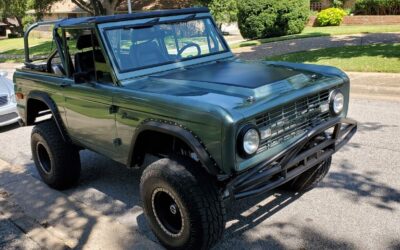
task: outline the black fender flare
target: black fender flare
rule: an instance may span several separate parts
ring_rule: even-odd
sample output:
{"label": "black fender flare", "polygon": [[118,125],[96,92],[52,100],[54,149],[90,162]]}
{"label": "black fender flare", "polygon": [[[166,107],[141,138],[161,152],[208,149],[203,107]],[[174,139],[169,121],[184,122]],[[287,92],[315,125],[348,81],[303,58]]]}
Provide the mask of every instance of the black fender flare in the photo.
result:
{"label": "black fender flare", "polygon": [[[51,97],[46,93],[37,91],[33,91],[31,92],[30,92],[27,98],[27,105],[28,105],[29,100],[37,100],[43,102],[49,108],[51,112],[57,127],[64,141],[69,142],[70,142],[70,138],[63,123],[58,109],[55,103]],[[25,113],[25,120],[27,124],[28,122],[28,113],[29,107],[27,106],[27,109]],[[26,125],[30,125],[32,124],[28,124]]]}
{"label": "black fender flare", "polygon": [[181,140],[188,145],[191,149],[197,156],[202,165],[209,174],[216,176],[220,173],[219,169],[216,163],[212,157],[207,151],[205,147],[194,133],[183,126],[173,122],[154,120],[148,120],[144,122],[137,128],[132,141],[132,146],[130,150],[129,161],[128,166],[131,166],[133,162],[132,161],[137,139],[142,132],[149,131],[159,132],[173,136]]}

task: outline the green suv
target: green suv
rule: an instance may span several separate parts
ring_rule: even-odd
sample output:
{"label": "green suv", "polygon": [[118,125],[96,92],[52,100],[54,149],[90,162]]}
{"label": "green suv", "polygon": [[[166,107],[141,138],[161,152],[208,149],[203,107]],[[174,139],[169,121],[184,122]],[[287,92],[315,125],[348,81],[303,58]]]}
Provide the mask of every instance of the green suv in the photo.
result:
{"label": "green suv", "polygon": [[[212,247],[222,236],[225,226],[225,206],[228,200],[237,200],[265,193],[283,185],[294,191],[305,191],[316,185],[329,171],[332,155],[351,139],[357,128],[356,121],[346,118],[349,100],[349,78],[341,71],[333,67],[275,62],[246,62],[235,58],[206,8],[159,11],[100,17],[90,17],[38,23],[30,27],[25,34],[26,66],[16,71],[14,78],[18,110],[25,125],[35,125],[31,137],[32,154],[39,174],[48,185],[57,189],[69,188],[78,182],[81,168],[79,150],[86,149],[95,151],[129,167],[144,168],[140,184],[144,212],[153,231],[163,246],[175,249],[203,249]],[[47,58],[31,58],[29,51],[29,34],[34,28],[52,24],[53,47]]]}

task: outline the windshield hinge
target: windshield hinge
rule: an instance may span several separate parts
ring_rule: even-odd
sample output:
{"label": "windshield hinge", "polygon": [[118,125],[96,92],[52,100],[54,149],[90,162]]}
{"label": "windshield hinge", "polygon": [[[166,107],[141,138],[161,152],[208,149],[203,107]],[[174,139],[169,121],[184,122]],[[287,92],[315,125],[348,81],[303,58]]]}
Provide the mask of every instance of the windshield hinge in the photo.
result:
{"label": "windshield hinge", "polygon": [[109,114],[116,114],[117,113],[119,108],[117,106],[113,105],[111,105],[109,109]]}

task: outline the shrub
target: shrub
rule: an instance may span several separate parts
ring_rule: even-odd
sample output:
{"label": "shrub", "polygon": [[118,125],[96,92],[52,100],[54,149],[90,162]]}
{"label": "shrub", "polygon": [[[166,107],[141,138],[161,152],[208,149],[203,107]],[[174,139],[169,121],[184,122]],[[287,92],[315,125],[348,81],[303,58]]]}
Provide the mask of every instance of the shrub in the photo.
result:
{"label": "shrub", "polygon": [[317,25],[320,26],[336,26],[340,25],[343,20],[344,16],[348,15],[347,14],[343,9],[335,8],[329,8],[320,12],[317,16]]}
{"label": "shrub", "polygon": [[22,18],[22,23],[24,27],[24,31],[26,31],[28,27],[32,24],[36,22],[36,18],[32,15],[26,15],[26,16]]}
{"label": "shrub", "polygon": [[356,14],[365,15],[399,15],[400,13],[400,0],[357,0],[355,6],[355,12]]}
{"label": "shrub", "polygon": [[304,28],[309,16],[310,12],[309,8],[310,4],[310,0],[278,0],[280,1],[272,0],[238,0],[238,22],[240,31],[243,37],[249,39],[264,38],[301,33]]}
{"label": "shrub", "polygon": [[221,29],[222,24],[227,24],[232,23],[237,21],[237,0],[212,0],[208,6],[216,22]]}
{"label": "shrub", "polygon": [[9,33],[8,35],[8,39],[10,39],[19,38],[20,36],[20,34],[16,33]]}

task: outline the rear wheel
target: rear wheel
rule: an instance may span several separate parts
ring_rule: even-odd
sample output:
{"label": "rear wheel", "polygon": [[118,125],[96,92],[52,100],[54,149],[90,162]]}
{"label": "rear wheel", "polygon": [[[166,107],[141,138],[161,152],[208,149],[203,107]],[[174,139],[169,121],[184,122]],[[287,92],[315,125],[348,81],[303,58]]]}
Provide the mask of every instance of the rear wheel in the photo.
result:
{"label": "rear wheel", "polygon": [[65,189],[77,183],[79,179],[81,169],[79,151],[72,145],[64,141],[56,125],[53,121],[46,121],[35,126],[32,131],[31,138],[31,147],[33,159],[37,169],[41,177],[46,184],[56,189]]}
{"label": "rear wheel", "polygon": [[285,185],[286,189],[293,191],[300,192],[302,192],[310,190],[316,186],[326,175],[329,171],[331,165],[332,157],[330,157],[318,165],[308,170],[297,177],[293,180],[289,182]]}
{"label": "rear wheel", "polygon": [[173,160],[165,158],[155,162],[146,168],[141,179],[141,196],[143,203],[145,214],[153,231],[162,245],[169,249],[207,249],[211,247],[221,238],[225,225],[225,211],[221,196],[217,187],[211,178],[204,172],[202,168],[192,161],[185,159]]}

